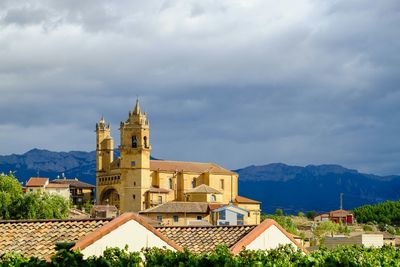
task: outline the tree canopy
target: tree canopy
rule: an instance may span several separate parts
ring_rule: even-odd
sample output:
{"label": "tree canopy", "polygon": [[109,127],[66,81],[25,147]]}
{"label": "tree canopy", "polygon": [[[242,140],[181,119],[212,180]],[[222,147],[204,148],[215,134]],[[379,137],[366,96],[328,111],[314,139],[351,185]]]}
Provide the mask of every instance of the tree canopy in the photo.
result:
{"label": "tree canopy", "polygon": [[365,205],[354,209],[354,214],[358,222],[363,223],[385,224],[392,225],[400,226],[400,201],[387,201],[378,204],[372,205]]}
{"label": "tree canopy", "polygon": [[24,193],[20,184],[13,174],[7,175],[0,175],[0,219],[60,219],[68,217],[69,204],[67,200],[62,197],[57,195],[38,192],[30,192]]}

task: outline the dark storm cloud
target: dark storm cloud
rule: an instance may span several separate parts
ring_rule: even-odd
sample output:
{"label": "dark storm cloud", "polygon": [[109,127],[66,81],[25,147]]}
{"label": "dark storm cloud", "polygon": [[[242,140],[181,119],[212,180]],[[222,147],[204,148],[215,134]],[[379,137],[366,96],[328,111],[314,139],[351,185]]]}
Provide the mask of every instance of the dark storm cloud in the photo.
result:
{"label": "dark storm cloud", "polygon": [[0,6],[0,90],[3,96],[0,100],[0,154],[23,152],[35,146],[57,150],[94,150],[93,125],[103,113],[112,124],[114,138],[119,142],[117,129],[120,121],[125,119],[138,94],[151,120],[153,155],[157,157],[184,160],[214,161],[232,168],[278,161],[294,164],[338,163],[350,167],[377,173],[400,173],[398,134],[400,130],[399,88],[400,8],[398,1],[336,1],[328,2],[306,1],[172,1],[42,1],[1,1]]}

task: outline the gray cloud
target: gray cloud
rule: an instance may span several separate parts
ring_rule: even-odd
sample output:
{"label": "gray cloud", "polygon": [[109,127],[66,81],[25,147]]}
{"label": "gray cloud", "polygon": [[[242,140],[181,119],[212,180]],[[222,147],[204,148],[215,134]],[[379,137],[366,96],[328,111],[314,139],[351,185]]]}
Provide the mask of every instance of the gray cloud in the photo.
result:
{"label": "gray cloud", "polygon": [[399,174],[400,144],[397,140],[400,128],[399,91],[400,5],[396,0],[318,2],[309,0],[291,1],[155,1],[41,1],[1,1],[0,6],[0,149],[0,154],[20,153],[34,147],[62,150],[94,150],[93,125],[103,113],[112,124],[114,137],[119,143],[118,129],[119,121],[125,120],[138,94],[151,120],[153,156],[181,160],[215,161],[231,168],[278,161],[294,164],[337,163],[364,171],[385,174]]}

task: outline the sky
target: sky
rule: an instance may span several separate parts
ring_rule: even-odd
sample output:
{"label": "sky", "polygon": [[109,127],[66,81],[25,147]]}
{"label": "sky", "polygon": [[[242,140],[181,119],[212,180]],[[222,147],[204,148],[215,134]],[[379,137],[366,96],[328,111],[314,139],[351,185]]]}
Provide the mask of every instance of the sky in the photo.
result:
{"label": "sky", "polygon": [[81,150],[90,151],[95,149],[95,124],[102,115],[110,122],[116,146],[119,142],[119,122],[127,119],[128,111],[133,109],[137,96],[150,121],[152,155],[161,159],[214,162],[231,169],[277,162],[302,166],[310,164],[337,164],[375,174],[400,174],[400,0],[337,0],[327,1],[305,0],[226,0],[178,1],[172,0],[120,1],[44,0],[30,1],[0,0],[0,154],[23,153],[33,148],[61,151]]}

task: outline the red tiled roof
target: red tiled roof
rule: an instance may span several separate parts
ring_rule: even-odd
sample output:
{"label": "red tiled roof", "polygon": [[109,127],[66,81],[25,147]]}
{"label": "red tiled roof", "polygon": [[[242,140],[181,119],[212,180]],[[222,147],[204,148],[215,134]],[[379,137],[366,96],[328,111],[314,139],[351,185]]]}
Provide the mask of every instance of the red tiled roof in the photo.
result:
{"label": "red tiled roof", "polygon": [[48,258],[55,253],[55,244],[58,242],[75,242],[85,236],[89,233],[109,223],[109,219],[71,219],[69,220],[31,220],[9,221],[0,221],[0,254],[8,252],[18,252],[27,257],[33,256],[41,258]]}
{"label": "red tiled roof", "polygon": [[344,210],[342,210],[338,209],[340,210],[331,211],[329,212],[329,216],[332,217],[342,216],[344,217],[348,215],[352,215],[352,213],[348,211]]}
{"label": "red tiled roof", "polygon": [[221,192],[216,189],[205,184],[202,184],[194,188],[187,191],[187,193],[196,194],[200,193],[201,194],[222,194]]}
{"label": "red tiled roof", "polygon": [[243,226],[172,226],[156,227],[156,229],[182,247],[196,253],[211,252],[217,245],[226,244],[229,248],[235,244],[254,229],[257,227],[254,225],[245,225]]}
{"label": "red tiled roof", "polygon": [[173,241],[169,239],[162,234],[156,229],[147,222],[148,220],[142,216],[135,214],[136,213],[127,212],[118,217],[114,219],[108,224],[90,233],[76,243],[72,250],[78,249],[82,250],[84,249],[112,231],[131,220],[135,220],[149,231],[159,237],[159,238],[178,251],[182,251],[183,249]]}
{"label": "red tiled roof", "polygon": [[69,184],[65,184],[53,183],[50,182],[46,187],[47,188],[69,188]]}
{"label": "red tiled roof", "polygon": [[43,187],[45,186],[49,179],[48,178],[38,177],[31,177],[26,184],[26,187]]}
{"label": "red tiled roof", "polygon": [[236,196],[234,201],[238,203],[249,204],[260,204],[261,202],[251,199],[241,196],[237,195],[239,196]]}
{"label": "red tiled roof", "polygon": [[167,202],[159,205],[155,207],[144,210],[139,212],[139,214],[160,213],[208,213],[208,203],[204,202],[186,202],[170,201],[172,202]]}
{"label": "red tiled roof", "polygon": [[68,184],[72,187],[81,188],[94,188],[97,186],[84,182],[80,181],[76,179],[55,179],[51,181],[51,183],[55,183]]}
{"label": "red tiled roof", "polygon": [[248,245],[253,241],[265,231],[273,225],[277,227],[285,236],[291,240],[291,242],[305,253],[309,253],[308,252],[301,244],[296,241],[290,233],[289,233],[281,226],[275,221],[271,219],[266,219],[249,233],[245,236],[233,246],[230,248],[231,252],[235,254],[239,253],[242,249]]}
{"label": "red tiled roof", "polygon": [[184,172],[204,173],[207,172],[217,174],[227,174],[231,175],[235,173],[220,166],[216,164],[212,163],[187,162],[174,161],[156,160],[150,160],[150,167],[151,171],[155,171],[160,170],[160,171],[179,172],[183,171]]}
{"label": "red tiled roof", "polygon": [[228,205],[226,204],[221,204],[213,203],[209,203],[208,205],[210,210],[212,211],[219,208]]}

